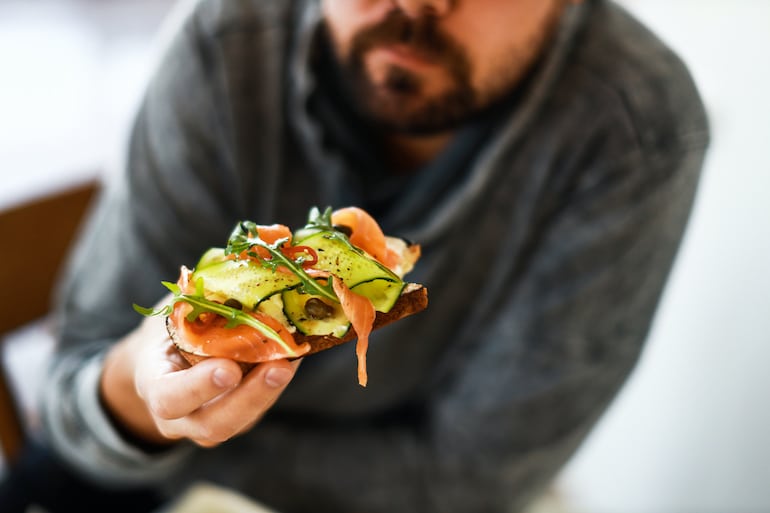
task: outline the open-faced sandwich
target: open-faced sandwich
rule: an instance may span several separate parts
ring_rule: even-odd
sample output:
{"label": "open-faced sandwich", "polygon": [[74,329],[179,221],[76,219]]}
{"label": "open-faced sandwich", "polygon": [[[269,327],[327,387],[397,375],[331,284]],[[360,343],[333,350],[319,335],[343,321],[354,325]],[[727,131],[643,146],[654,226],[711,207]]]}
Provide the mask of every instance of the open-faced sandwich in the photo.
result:
{"label": "open-faced sandwich", "polygon": [[163,282],[173,294],[172,302],[157,311],[133,305],[143,315],[165,315],[168,332],[181,354],[192,364],[209,357],[223,357],[238,361],[246,370],[257,363],[284,358],[292,359],[315,353],[357,338],[358,376],[361,386],[367,384],[366,357],[369,333],[373,330],[427,308],[427,290],[421,285],[405,282],[402,277],[413,268],[420,255],[420,247],[395,237],[386,237],[375,220],[360,208],[349,207],[338,211],[311,209],[306,226],[292,233],[285,225],[258,225],[247,220],[237,224],[224,248],[212,248],[205,252],[192,271],[183,266],[177,283]]}

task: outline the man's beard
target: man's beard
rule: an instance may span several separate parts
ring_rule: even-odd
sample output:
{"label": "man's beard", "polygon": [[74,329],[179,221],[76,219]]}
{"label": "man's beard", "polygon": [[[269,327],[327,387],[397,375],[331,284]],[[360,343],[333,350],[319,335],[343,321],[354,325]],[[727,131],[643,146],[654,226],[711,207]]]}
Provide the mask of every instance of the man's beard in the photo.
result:
{"label": "man's beard", "polygon": [[[412,134],[433,134],[453,129],[478,111],[477,95],[470,83],[470,62],[462,48],[438,29],[435,18],[424,16],[418,19],[410,18],[395,8],[382,23],[364,29],[353,38],[348,56],[340,64],[343,78],[354,98],[354,104],[363,116],[383,129]],[[434,97],[425,96],[423,78],[417,74],[400,66],[392,65],[387,68],[383,85],[374,84],[366,69],[365,58],[370,50],[394,45],[405,46],[421,58],[429,60],[447,75],[449,86],[445,91]]]}

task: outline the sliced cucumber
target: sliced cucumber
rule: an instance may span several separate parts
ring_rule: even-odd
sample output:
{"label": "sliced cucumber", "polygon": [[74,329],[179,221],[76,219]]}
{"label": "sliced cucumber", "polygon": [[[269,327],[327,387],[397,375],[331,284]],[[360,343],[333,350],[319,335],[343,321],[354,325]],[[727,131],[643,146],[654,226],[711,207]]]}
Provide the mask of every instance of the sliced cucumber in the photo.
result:
{"label": "sliced cucumber", "polygon": [[282,294],[276,293],[259,303],[257,307],[257,311],[278,320],[282,325],[286,326],[289,332],[294,333],[297,329],[288,320],[284,313]]}
{"label": "sliced cucumber", "polygon": [[195,270],[201,269],[215,263],[221,262],[225,260],[225,250],[222,248],[212,247],[205,252],[201,257],[195,267]]}
{"label": "sliced cucumber", "polygon": [[366,297],[371,301],[376,311],[385,313],[389,312],[398,300],[405,285],[403,282],[393,282],[388,280],[378,279],[362,283],[350,288],[353,292]]}
{"label": "sliced cucumber", "polygon": [[336,237],[330,232],[318,232],[296,243],[296,245],[309,246],[316,251],[318,258],[318,263],[312,266],[317,269],[327,271],[341,278],[346,285],[352,289],[357,285],[374,280],[383,280],[400,283],[400,278],[391,271],[377,261],[356,250],[351,250],[351,246],[344,241]]}
{"label": "sliced cucumber", "polygon": [[193,281],[202,278],[206,292],[224,299],[234,299],[238,301],[245,307],[252,310],[264,299],[280,291],[297,286],[301,281],[293,274],[275,272],[251,260],[225,260],[217,263],[211,263],[195,270],[192,277]]}
{"label": "sliced cucumber", "polygon": [[[316,296],[301,293],[296,289],[282,291],[283,311],[290,322],[302,333],[308,335],[330,335],[341,338],[349,330],[350,324],[342,309],[341,304],[328,302]],[[322,302],[325,307],[326,315],[321,318],[313,318],[306,307],[307,303],[310,299]]]}

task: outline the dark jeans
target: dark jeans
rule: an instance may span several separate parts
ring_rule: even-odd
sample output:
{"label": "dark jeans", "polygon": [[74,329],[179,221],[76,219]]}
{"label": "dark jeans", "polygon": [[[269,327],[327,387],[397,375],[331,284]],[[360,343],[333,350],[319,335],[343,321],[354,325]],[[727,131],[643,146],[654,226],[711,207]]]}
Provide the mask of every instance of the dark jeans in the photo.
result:
{"label": "dark jeans", "polygon": [[7,471],[5,478],[0,483],[0,513],[25,513],[29,505],[36,505],[45,509],[50,513],[143,513],[158,509],[163,503],[161,496],[157,491],[150,489],[114,490],[101,487],[72,472],[48,450],[36,444],[30,444],[23,452],[17,463]]}

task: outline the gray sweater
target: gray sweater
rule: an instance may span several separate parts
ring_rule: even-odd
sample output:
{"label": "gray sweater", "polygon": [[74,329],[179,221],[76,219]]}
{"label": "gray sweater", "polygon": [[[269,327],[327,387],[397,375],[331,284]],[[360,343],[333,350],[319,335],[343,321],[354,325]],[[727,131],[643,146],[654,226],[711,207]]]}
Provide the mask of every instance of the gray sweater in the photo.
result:
{"label": "gray sweater", "polygon": [[255,429],[211,451],[183,443],[165,452],[148,452],[121,437],[101,408],[97,391],[102,358],[109,345],[141,322],[130,304],[152,305],[163,293],[160,280],[175,280],[180,264],[192,265],[205,247],[222,245],[236,219],[301,226],[309,207],[364,201],[348,185],[362,175],[325,135],[328,127],[306,108],[317,84],[309,66],[311,43],[319,15],[316,4],[263,0],[201,0],[186,17],[150,83],[133,130],[124,172],[109,184],[78,246],[63,284],[59,312],[60,343],[43,401],[45,431],[53,447],[79,471],[113,487],[155,483],[172,492],[198,478],[231,486],[285,512],[516,512],[544,487],[575,450],[629,374],[641,350],[686,223],[709,135],[703,107],[685,67],[664,45],[617,6],[600,0],[569,8],[552,45],[507,116],[471,155],[466,169],[439,191],[405,189],[392,206],[388,231],[422,243],[424,256],[411,278],[429,287],[429,310],[375,333],[369,350],[369,387],[357,386],[353,346],[347,345],[307,358],[281,400]]}

